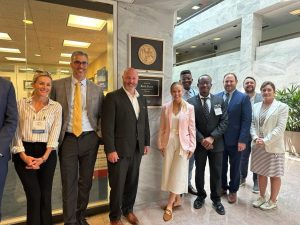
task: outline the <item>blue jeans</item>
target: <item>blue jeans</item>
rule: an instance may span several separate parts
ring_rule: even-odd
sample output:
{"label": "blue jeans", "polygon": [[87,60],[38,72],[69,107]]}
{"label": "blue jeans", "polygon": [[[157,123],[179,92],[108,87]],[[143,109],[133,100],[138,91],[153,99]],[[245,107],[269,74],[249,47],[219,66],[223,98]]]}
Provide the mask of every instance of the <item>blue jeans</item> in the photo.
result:
{"label": "blue jeans", "polygon": [[[240,164],[240,174],[241,178],[246,178],[248,174],[248,169],[249,159],[251,152],[251,141],[249,141],[246,146],[246,149],[243,151],[242,152]],[[253,173],[253,181],[254,183],[257,182],[257,174],[255,173]]]}

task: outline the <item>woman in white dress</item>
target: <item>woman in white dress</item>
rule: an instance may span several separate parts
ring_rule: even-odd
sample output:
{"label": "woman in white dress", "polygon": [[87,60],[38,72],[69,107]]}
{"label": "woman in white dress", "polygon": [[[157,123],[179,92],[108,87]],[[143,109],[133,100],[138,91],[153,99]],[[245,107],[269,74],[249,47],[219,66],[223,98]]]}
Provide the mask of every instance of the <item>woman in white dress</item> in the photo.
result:
{"label": "woman in white dress", "polygon": [[[284,133],[288,117],[288,113],[289,109],[287,105],[281,102],[275,100],[275,87],[273,83],[269,81],[262,83],[261,90],[263,98],[263,102],[254,104],[253,111],[253,116],[251,128],[252,144],[251,171],[257,173],[259,186],[260,196],[253,204],[254,207],[264,210],[272,209],[277,207],[277,198],[281,184],[281,178],[284,174],[284,156],[285,152],[284,137]],[[266,190],[268,182],[268,177],[270,177],[271,195],[269,200],[266,199]]]}
{"label": "woman in white dress", "polygon": [[171,85],[170,89],[173,100],[165,104],[162,109],[160,121],[160,126],[158,142],[158,146],[164,158],[163,159],[162,181],[161,190],[170,192],[168,201],[163,218],[166,221],[172,219],[173,215],[173,208],[181,204],[180,194],[188,192],[188,169],[189,159],[193,154],[196,147],[195,115],[193,106],[182,99],[183,89],[182,83],[175,82]]}

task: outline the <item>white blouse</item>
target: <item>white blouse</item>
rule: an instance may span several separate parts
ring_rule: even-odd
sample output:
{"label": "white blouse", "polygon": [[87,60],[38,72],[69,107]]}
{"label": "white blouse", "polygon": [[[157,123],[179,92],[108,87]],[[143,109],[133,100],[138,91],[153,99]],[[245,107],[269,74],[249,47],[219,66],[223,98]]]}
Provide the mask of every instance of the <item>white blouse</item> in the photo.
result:
{"label": "white blouse", "polygon": [[[26,99],[22,99],[18,101],[18,110],[19,118],[17,130],[13,141],[13,145],[11,150],[13,154],[26,151],[25,150],[22,142],[42,142],[47,143],[47,147],[51,147],[56,150],[58,146],[58,139],[60,134],[62,122],[62,109],[61,105],[57,102],[50,99],[47,105],[42,108],[39,112],[36,112],[32,104],[32,97]],[[40,132],[35,132],[33,127],[34,121],[45,121],[44,129]]]}

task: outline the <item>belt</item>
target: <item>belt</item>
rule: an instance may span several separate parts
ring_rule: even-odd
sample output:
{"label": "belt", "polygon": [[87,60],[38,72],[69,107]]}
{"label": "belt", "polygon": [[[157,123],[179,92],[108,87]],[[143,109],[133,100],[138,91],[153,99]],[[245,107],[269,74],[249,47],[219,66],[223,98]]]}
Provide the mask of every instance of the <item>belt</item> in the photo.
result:
{"label": "belt", "polygon": [[74,134],[69,132],[65,132],[65,135],[73,136],[77,138],[79,138],[92,133],[96,131],[85,131],[81,133],[78,137]]}

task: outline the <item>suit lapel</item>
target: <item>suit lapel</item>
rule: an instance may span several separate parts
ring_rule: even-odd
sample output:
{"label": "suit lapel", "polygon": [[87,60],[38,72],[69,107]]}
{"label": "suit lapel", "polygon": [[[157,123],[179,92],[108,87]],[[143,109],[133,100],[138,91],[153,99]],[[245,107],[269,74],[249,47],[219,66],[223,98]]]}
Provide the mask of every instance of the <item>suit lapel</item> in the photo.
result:
{"label": "suit lapel", "polygon": [[[120,91],[122,97],[130,109],[136,119],[136,115],[134,109],[130,100],[128,96],[127,95],[127,94],[123,88],[123,86]],[[140,103],[138,99],[139,105],[140,107]],[[141,111],[141,108],[140,109]]]}
{"label": "suit lapel", "polygon": [[275,100],[274,99],[268,111],[266,116],[265,121],[267,121],[270,116],[271,115],[272,115],[275,110],[276,110],[278,106],[278,102]]}
{"label": "suit lapel", "polygon": [[89,80],[87,79],[86,78],[86,83],[87,87],[85,88],[87,88],[86,93],[86,107],[88,112],[90,112],[90,106],[92,102],[92,96],[94,96],[93,92],[92,94],[93,90],[91,87],[91,84]]}
{"label": "suit lapel", "polygon": [[71,76],[70,79],[66,79],[64,84],[65,88],[65,91],[68,105],[67,109],[69,109],[71,107],[72,91],[70,91],[72,87],[71,86]]}

